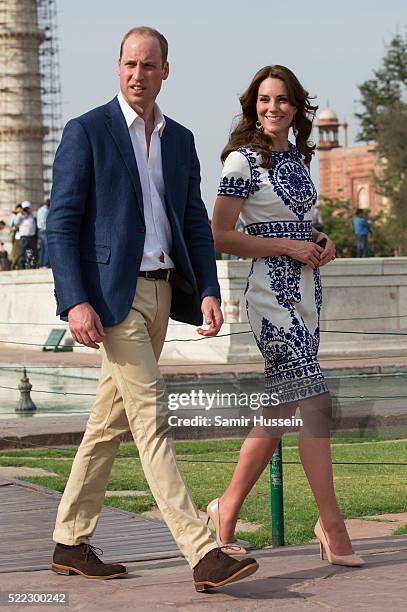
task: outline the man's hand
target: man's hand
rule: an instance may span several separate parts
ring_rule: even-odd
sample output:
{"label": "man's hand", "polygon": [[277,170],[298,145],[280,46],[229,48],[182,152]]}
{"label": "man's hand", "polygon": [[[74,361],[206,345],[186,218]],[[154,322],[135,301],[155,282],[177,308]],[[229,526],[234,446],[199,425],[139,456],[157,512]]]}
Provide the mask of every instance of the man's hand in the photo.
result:
{"label": "man's hand", "polygon": [[207,296],[202,301],[201,308],[204,318],[204,322],[210,327],[206,330],[199,328],[197,329],[197,333],[204,336],[215,336],[219,331],[223,323],[223,317],[218,298],[211,296]]}
{"label": "man's hand", "polygon": [[320,255],[319,267],[323,266],[335,259],[336,250],[334,242],[325,234],[321,236],[326,239],[326,243],[323,251]]}
{"label": "man's hand", "polygon": [[100,319],[98,315],[89,303],[85,302],[76,305],[69,310],[68,315],[69,329],[74,340],[79,343],[92,348],[99,349],[98,343],[102,342],[105,335]]}

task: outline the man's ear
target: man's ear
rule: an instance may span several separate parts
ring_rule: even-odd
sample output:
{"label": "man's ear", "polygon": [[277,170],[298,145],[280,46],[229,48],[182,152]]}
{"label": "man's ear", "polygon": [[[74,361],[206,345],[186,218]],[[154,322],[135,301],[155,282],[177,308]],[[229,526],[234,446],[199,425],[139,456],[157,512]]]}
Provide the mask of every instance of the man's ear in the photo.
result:
{"label": "man's ear", "polygon": [[166,61],[163,66],[163,80],[166,80],[168,78],[169,74],[169,65],[168,61]]}

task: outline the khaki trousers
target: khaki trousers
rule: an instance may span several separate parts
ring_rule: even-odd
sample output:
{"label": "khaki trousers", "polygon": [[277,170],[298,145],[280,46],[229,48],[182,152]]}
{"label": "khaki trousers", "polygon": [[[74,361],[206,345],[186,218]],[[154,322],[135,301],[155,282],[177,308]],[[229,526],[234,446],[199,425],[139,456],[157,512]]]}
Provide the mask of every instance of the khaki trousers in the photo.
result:
{"label": "khaki trousers", "polygon": [[74,460],[69,478],[59,506],[53,536],[54,541],[68,545],[73,545],[89,541],[95,530],[103,503],[110,471],[123,434],[130,430],[139,451],[140,460],[151,491],[162,514],[177,544],[191,567],[195,566],[206,553],[218,546],[207,527],[200,519],[178,467],[172,439],[169,435],[157,435],[157,424],[168,411],[165,388],[157,363],[165,339],[171,303],[171,285],[165,281],[148,280],[139,276],[136,294],[129,314],[123,322],[113,327],[105,328],[106,335],[101,348],[103,360],[97,395],[87,424],[85,433]]}

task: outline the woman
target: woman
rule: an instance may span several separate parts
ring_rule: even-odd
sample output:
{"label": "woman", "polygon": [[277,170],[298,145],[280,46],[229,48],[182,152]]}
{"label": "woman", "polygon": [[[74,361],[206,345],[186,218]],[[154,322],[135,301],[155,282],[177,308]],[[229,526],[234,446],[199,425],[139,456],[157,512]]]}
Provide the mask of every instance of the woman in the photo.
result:
{"label": "woman", "polygon": [[[330,563],[358,566],[364,562],[354,554],[337,502],[334,489],[329,434],[331,415],[331,398],[317,359],[319,340],[319,316],[322,299],[319,268],[335,258],[335,246],[327,236],[312,227],[312,212],[318,195],[309,175],[309,166],[315,147],[308,143],[312,128],[312,119],[317,107],[311,105],[307,93],[289,69],[278,65],[265,67],[258,72],[241,98],[242,114],[222,154],[224,165],[212,222],[216,250],[253,259],[245,293],[248,319],[259,348],[265,360],[265,376],[266,390],[279,396],[279,415],[293,415],[299,406],[304,424],[300,431],[299,448],[301,460],[319,509],[320,516],[314,530],[320,542],[321,558],[325,550]],[[241,449],[239,461],[229,486],[223,495],[208,505],[208,516],[214,523],[219,544],[232,554],[245,554],[244,550],[235,543],[233,535],[238,515],[245,498],[269,462],[283,433],[282,429],[271,431],[259,426],[253,428]],[[245,223],[245,234],[234,230],[239,214]],[[287,139],[291,127],[296,140],[296,147]]]}

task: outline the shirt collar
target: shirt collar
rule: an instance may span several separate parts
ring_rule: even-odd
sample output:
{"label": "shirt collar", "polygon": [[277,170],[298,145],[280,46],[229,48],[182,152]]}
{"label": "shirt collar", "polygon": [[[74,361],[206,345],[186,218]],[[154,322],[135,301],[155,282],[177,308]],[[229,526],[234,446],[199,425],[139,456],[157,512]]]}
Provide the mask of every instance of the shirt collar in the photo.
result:
{"label": "shirt collar", "polygon": [[[117,97],[120,106],[126,121],[126,123],[129,129],[137,119],[142,119],[132,107],[128,103],[125,99],[121,91],[120,91]],[[165,118],[162,112],[157,103],[155,103],[154,108],[154,123],[155,129],[159,132],[160,138],[163,131],[166,123]]]}

